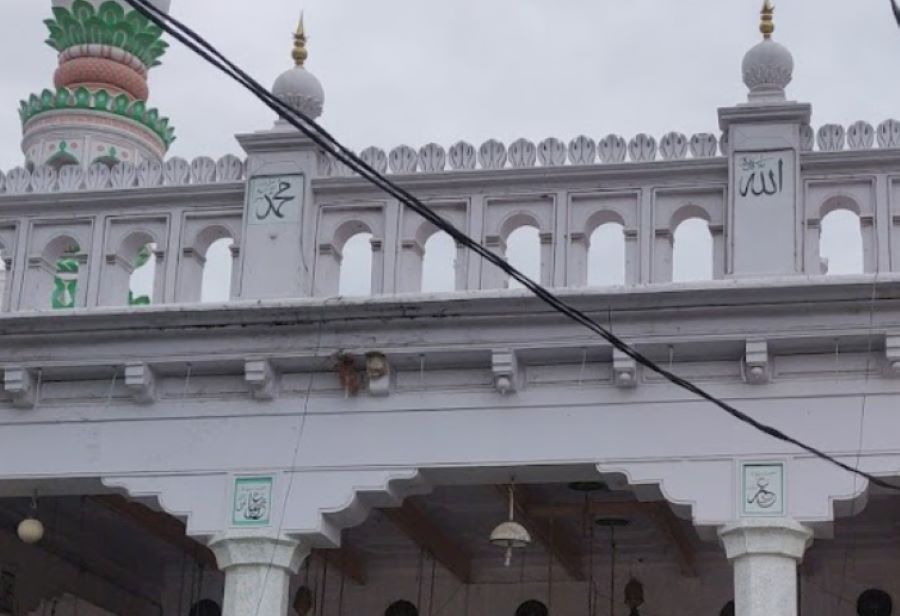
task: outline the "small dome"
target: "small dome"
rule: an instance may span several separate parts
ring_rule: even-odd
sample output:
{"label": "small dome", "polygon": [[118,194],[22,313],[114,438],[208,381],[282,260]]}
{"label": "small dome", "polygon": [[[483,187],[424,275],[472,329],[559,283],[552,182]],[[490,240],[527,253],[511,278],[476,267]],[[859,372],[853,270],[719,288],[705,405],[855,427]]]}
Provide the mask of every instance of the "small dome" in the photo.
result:
{"label": "small dome", "polygon": [[318,79],[311,73],[301,66],[297,66],[279,75],[273,87],[272,93],[281,100],[293,108],[313,119],[321,117],[324,107],[324,90]]}
{"label": "small dome", "polygon": [[744,82],[750,91],[748,97],[750,102],[777,102],[786,100],[785,89],[792,80],[794,65],[793,56],[787,48],[771,39],[765,39],[750,50],[744,57],[742,69]]}
{"label": "small dome", "polygon": [[299,24],[294,36],[295,43],[292,55],[296,65],[278,77],[272,89],[272,93],[283,102],[312,119],[316,119],[322,114],[324,106],[324,90],[318,79],[303,67],[309,54],[306,48],[307,39],[302,14]]}

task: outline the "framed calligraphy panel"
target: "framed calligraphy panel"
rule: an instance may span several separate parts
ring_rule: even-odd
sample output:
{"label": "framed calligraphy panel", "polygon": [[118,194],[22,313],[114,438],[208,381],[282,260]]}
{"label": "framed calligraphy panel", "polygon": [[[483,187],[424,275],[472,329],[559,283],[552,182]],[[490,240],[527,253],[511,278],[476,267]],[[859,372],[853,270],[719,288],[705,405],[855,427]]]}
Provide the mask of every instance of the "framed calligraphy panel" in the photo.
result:
{"label": "framed calligraphy panel", "polygon": [[743,516],[748,517],[772,516],[779,517],[785,515],[784,488],[784,465],[780,463],[762,464],[749,463],[742,465],[741,511]]}
{"label": "framed calligraphy panel", "polygon": [[232,508],[232,525],[244,527],[249,526],[268,526],[271,521],[271,514],[273,479],[269,477],[235,478]]}
{"label": "framed calligraphy panel", "polygon": [[305,177],[301,174],[292,174],[288,175],[258,176],[250,179],[248,189],[248,201],[247,218],[250,225],[287,224],[300,223],[305,190]]}

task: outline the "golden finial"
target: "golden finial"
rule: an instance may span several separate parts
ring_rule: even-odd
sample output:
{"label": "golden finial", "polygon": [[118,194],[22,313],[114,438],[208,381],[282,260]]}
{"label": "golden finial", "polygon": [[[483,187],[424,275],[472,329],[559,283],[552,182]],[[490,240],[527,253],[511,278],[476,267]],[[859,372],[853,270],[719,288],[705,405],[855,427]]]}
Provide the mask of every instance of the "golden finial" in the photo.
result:
{"label": "golden finial", "polygon": [[770,0],[764,0],[763,7],[761,13],[761,18],[760,31],[763,35],[764,39],[770,39],[775,29],[773,17],[775,9]]}
{"label": "golden finial", "polygon": [[307,39],[305,31],[303,12],[301,13],[299,24],[294,36],[295,45],[292,54],[297,67],[303,67],[309,55],[306,47]]}

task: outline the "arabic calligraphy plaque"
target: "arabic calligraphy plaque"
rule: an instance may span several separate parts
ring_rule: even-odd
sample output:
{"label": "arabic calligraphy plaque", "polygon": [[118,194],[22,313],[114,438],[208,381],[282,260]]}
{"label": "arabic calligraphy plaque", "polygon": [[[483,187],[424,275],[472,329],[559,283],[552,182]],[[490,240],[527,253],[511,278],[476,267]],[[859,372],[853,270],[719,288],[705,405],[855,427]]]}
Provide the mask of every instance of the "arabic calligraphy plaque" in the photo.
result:
{"label": "arabic calligraphy plaque", "polygon": [[232,509],[232,525],[237,526],[268,526],[271,521],[272,488],[273,482],[272,477],[255,477],[253,478],[239,478],[235,479]]}
{"label": "arabic calligraphy plaque", "polygon": [[301,174],[265,176],[254,177],[249,181],[248,200],[248,220],[250,225],[284,224],[298,223],[301,218],[301,213],[305,191],[305,177]]}
{"label": "arabic calligraphy plaque", "polygon": [[781,516],[785,515],[784,496],[784,464],[745,464],[742,468],[742,515],[747,516]]}
{"label": "arabic calligraphy plaque", "polygon": [[734,177],[734,208],[731,229],[734,252],[732,266],[734,271],[746,275],[771,275],[794,272],[796,267],[797,242],[795,235],[797,211],[797,164],[796,153],[792,150],[774,150],[761,152],[736,152],[733,159]]}

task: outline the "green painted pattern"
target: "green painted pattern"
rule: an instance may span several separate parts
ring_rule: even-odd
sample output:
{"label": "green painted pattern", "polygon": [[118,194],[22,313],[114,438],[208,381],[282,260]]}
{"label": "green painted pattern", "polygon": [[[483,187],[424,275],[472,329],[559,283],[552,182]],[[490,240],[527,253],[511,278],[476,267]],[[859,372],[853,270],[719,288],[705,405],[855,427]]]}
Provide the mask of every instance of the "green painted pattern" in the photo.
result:
{"label": "green painted pattern", "polygon": [[40,95],[32,94],[27,101],[20,101],[19,115],[23,125],[37,115],[56,110],[89,110],[109,113],[138,122],[145,126],[159,136],[168,149],[176,139],[174,127],[170,126],[168,118],[160,117],[158,109],[152,108],[148,109],[145,101],[134,101],[124,93],[114,97],[105,88],[93,92],[82,86],[72,91],[66,88],[59,88],[54,92],[46,88]]}
{"label": "green painted pattern", "polygon": [[136,10],[127,11],[121,4],[112,0],[103,3],[97,8],[85,0],[75,0],[70,9],[63,7],[53,7],[54,18],[45,21],[50,33],[47,43],[59,52],[77,45],[88,44],[99,44],[112,46],[125,50],[137,57],[148,67],[157,66],[168,47],[167,43],[162,40],[163,31]]}
{"label": "green painted pattern", "polygon": [[51,298],[51,305],[54,310],[74,309],[76,303],[79,271],[80,265],[76,255],[80,249],[77,245],[68,250],[64,256],[57,260],[56,267],[56,275],[54,279],[54,287]]}

